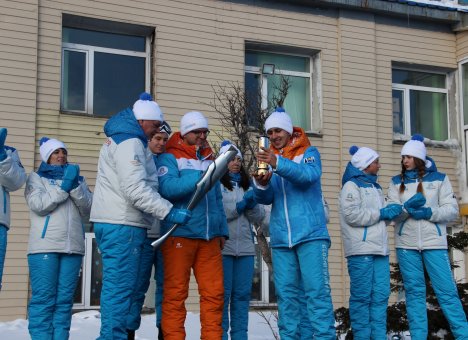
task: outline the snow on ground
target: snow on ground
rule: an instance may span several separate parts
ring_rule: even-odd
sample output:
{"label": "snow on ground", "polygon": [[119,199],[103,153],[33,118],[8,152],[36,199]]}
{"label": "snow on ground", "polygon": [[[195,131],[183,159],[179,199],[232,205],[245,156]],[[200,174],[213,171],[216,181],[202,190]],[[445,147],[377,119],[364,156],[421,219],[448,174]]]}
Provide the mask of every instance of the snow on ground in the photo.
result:
{"label": "snow on ground", "polygon": [[[70,340],[91,340],[96,339],[99,333],[100,325],[100,315],[98,311],[85,311],[73,314],[70,335]],[[13,321],[0,323],[0,338],[3,340],[29,340],[28,325],[28,320],[18,319]],[[257,312],[249,312],[249,340],[272,340],[276,338],[273,335],[272,331],[266,321]],[[136,333],[136,340],[152,340],[157,339],[157,330],[155,324],[155,314],[142,315],[142,321],[140,329]],[[189,313],[188,312],[185,325],[187,335],[186,340],[195,340],[200,339],[200,329],[199,314]],[[269,317],[275,332],[277,332],[276,319],[270,314],[265,312],[265,316]]]}

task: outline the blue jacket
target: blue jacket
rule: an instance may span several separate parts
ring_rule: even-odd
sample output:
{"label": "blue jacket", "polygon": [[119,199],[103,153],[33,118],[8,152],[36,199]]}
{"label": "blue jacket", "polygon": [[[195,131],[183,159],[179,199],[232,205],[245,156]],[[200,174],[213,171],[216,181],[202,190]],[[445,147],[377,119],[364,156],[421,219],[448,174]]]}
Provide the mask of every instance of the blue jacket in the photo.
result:
{"label": "blue jacket", "polygon": [[[212,161],[205,159],[199,160],[197,159],[177,158],[172,154],[166,153],[158,156],[158,165],[159,191],[162,196],[173,203],[175,208],[186,208],[192,196],[195,191],[195,187],[202,173]],[[186,225],[180,226],[173,232],[172,236],[189,238],[210,240],[216,237],[228,237],[228,227],[222,201],[222,196],[219,181],[197,205],[192,211],[192,216]],[[172,225],[162,220],[161,225],[161,234],[165,234]]]}
{"label": "blue jacket", "polygon": [[304,242],[321,239],[330,240],[326,225],[326,220],[322,197],[321,182],[320,178],[322,173],[321,166],[320,154],[316,148],[309,146],[303,154],[296,154],[292,160],[278,156],[277,166],[268,186],[264,188],[257,185],[254,187],[255,197],[258,203],[267,205],[272,204],[270,223],[270,242],[272,247],[291,247]]}

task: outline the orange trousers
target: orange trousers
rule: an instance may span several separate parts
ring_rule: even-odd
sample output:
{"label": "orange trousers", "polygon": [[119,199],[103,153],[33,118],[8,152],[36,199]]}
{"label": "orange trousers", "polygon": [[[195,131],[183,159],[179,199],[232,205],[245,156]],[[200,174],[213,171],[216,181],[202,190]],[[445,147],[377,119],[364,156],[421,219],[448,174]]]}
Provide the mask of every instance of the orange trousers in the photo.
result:
{"label": "orange trousers", "polygon": [[197,281],[200,299],[201,340],[218,340],[222,338],[222,320],[224,297],[222,258],[220,244],[220,238],[216,238],[209,241],[198,239],[193,239],[178,237],[171,237],[162,244],[164,267],[164,294],[162,306],[162,329],[165,340],[184,340],[186,336],[184,324],[186,317],[185,301],[188,297],[190,276],[192,267]]}

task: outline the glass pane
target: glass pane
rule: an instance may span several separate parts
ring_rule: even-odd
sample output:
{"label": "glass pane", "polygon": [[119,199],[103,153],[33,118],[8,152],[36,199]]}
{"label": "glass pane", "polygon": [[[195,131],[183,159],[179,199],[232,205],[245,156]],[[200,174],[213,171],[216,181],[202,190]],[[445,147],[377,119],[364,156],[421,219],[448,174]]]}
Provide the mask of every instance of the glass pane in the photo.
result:
{"label": "glass pane", "polygon": [[252,285],[251,300],[257,301],[261,301],[262,299],[261,288],[262,290],[262,279],[261,281],[262,273],[262,259],[260,251],[260,249],[256,243],[255,248],[256,253],[255,256],[254,269],[254,273]]}
{"label": "glass pane", "polygon": [[462,84],[463,104],[463,109],[464,125],[468,125],[468,64],[463,64],[462,67]]}
{"label": "glass pane", "polygon": [[445,82],[445,75],[414,71],[392,69],[392,82],[401,84],[421,86],[427,87],[444,88],[446,87]]}
{"label": "glass pane", "polygon": [[145,58],[141,57],[136,57],[96,52],[94,56],[94,101],[93,114],[96,116],[109,116],[133,105],[133,104],[140,94],[145,91]]}
{"label": "glass pane", "polygon": [[99,253],[96,240],[93,237],[92,244],[92,256],[91,277],[91,281],[90,304],[92,306],[100,306],[100,297],[102,286],[102,261],[100,253]]}
{"label": "glass pane", "polygon": [[62,36],[62,41],[65,42],[109,48],[110,48],[134,51],[145,52],[146,46],[146,38],[141,36],[135,36],[120,34],[95,31],[73,28],[63,27]]}
{"label": "glass pane", "polygon": [[393,132],[396,133],[404,134],[404,111],[403,113],[404,105],[404,92],[401,90],[392,90],[392,96],[393,118]]}
{"label": "glass pane", "polygon": [[261,108],[261,98],[259,94],[261,90],[261,78],[262,76],[258,74],[246,73],[245,76],[245,95],[247,103],[246,102],[247,110],[247,114],[249,118],[248,124],[251,126],[260,127],[254,119],[255,115],[251,113],[257,111]]}
{"label": "glass pane", "polygon": [[80,273],[78,283],[75,292],[73,304],[84,304],[82,291],[83,287],[83,262],[80,271]]}
{"label": "glass pane", "polygon": [[62,70],[63,74],[62,89],[63,94],[62,97],[62,110],[79,111],[85,111],[86,101],[85,102],[86,88],[86,60],[87,54],[83,52],[65,50],[64,52]]}
{"label": "glass pane", "polygon": [[246,51],[245,60],[245,66],[254,66],[261,67],[265,63],[274,64],[276,69],[286,70],[291,71],[306,72],[310,72],[310,58],[308,57],[291,56],[287,55],[277,54],[262,52],[250,51]]}
{"label": "glass pane", "polygon": [[[308,78],[287,76],[291,86],[289,89],[283,106],[286,112],[291,116],[294,126],[298,126],[307,131],[311,129],[310,108],[311,103],[310,96],[310,79]],[[274,96],[277,96],[277,89],[281,81],[281,75],[275,75],[273,76],[268,76],[268,99],[270,103]]]}
{"label": "glass pane", "polygon": [[270,272],[269,275],[269,303],[277,303],[277,299],[275,289],[274,281],[273,276],[273,272]]}
{"label": "glass pane", "polygon": [[411,113],[410,117],[411,121],[411,134],[419,133],[430,139],[442,141],[448,139],[447,105],[446,94],[411,90],[410,93],[410,106]]}

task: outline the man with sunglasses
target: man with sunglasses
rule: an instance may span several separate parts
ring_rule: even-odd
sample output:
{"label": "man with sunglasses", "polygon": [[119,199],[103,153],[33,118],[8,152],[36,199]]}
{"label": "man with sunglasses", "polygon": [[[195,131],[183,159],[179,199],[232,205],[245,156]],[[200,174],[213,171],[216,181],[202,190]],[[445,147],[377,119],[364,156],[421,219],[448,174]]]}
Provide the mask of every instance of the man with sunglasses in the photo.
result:
{"label": "man with sunglasses", "polygon": [[[190,277],[192,268],[197,281],[200,295],[200,303],[201,339],[222,339],[222,320],[224,297],[222,260],[221,250],[228,235],[228,228],[223,206],[220,186],[218,182],[192,211],[192,216],[185,226],[175,230],[162,246],[164,269],[164,295],[162,309],[162,328],[165,340],[181,340],[186,338],[184,324],[186,316],[185,301],[188,296]],[[214,161],[213,152],[207,141],[209,132],[207,120],[202,113],[193,111],[185,114],[181,119],[180,130],[170,138],[166,146],[167,153],[158,157],[158,172],[161,195],[172,202],[178,208],[186,207],[196,189],[196,185],[202,173]],[[165,233],[172,225],[164,220],[161,225],[161,234]]]}
{"label": "man with sunglasses", "polygon": [[159,106],[148,93],[143,93],[133,106],[122,111],[113,116],[105,123],[104,130],[107,138],[101,149],[98,164],[98,171],[91,214],[96,240],[103,260],[103,285],[101,293],[101,327],[99,340],[109,339],[116,340],[128,340],[126,325],[131,303],[131,298],[137,286],[143,245],[150,228],[155,218],[173,223],[184,224],[191,217],[191,211],[184,209],[177,209],[168,201],[159,195],[157,171],[151,152],[147,147],[148,141],[159,129],[163,120],[163,114]]}

